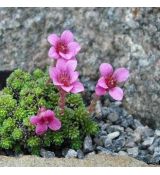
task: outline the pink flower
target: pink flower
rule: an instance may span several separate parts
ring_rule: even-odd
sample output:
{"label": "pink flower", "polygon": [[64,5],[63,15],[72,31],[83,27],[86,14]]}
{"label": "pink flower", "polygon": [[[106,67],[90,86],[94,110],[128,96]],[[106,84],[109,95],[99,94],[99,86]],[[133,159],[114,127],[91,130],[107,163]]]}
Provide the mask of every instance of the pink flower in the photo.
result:
{"label": "pink flower", "polygon": [[36,133],[37,135],[41,135],[45,133],[48,129],[48,126],[51,130],[55,131],[59,130],[61,127],[61,123],[59,119],[55,117],[55,115],[53,111],[51,110],[46,110],[45,108],[41,108],[36,116],[32,116],[30,119],[30,122],[34,125],[36,126]]}
{"label": "pink flower", "polygon": [[76,42],[74,42],[74,37],[72,33],[68,30],[65,30],[61,35],[60,37],[55,34],[53,34],[49,35],[48,40],[48,41],[52,46],[49,51],[48,54],[48,56],[55,59],[59,59],[61,58],[65,60],[75,59],[75,57],[78,53],[80,50],[81,49],[79,44]]}
{"label": "pink flower", "polygon": [[111,65],[107,63],[102,63],[100,66],[100,72],[101,76],[96,86],[96,95],[99,96],[104,95],[108,92],[113,99],[118,100],[122,100],[123,98],[123,91],[119,86],[118,88],[118,83],[124,82],[128,79],[129,75],[129,71],[125,68],[120,68],[116,69],[113,73],[113,69]]}
{"label": "pink flower", "polygon": [[49,69],[50,78],[52,79],[54,85],[58,86],[58,88],[60,88],[66,92],[69,93],[69,92],[74,93],[78,93],[84,91],[84,86],[76,79],[78,79],[79,73],[76,71],[75,70],[77,65],[77,61],[75,60],[73,60],[66,62],[63,60],[61,59],[57,61],[56,67],[53,67]]}

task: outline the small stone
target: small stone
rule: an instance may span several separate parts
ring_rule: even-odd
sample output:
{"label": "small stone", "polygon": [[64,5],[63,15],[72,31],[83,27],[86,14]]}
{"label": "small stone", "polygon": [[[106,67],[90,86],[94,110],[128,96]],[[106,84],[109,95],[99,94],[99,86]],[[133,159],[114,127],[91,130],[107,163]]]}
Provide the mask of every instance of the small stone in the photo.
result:
{"label": "small stone", "polygon": [[110,113],[108,116],[108,119],[112,122],[113,122],[117,121],[119,117],[117,113],[116,112],[112,112],[114,113]]}
{"label": "small stone", "polygon": [[102,138],[97,136],[97,137],[94,138],[94,143],[98,146],[103,146],[103,139]]}
{"label": "small stone", "polygon": [[78,150],[77,152],[77,156],[79,159],[83,159],[84,158],[84,154],[82,150]]}
{"label": "small stone", "polygon": [[160,147],[155,147],[154,150],[154,154],[157,153],[155,154],[160,154]]}
{"label": "small stone", "polygon": [[107,137],[108,138],[104,139],[104,144],[105,148],[110,147],[112,144],[112,140]]}
{"label": "small stone", "polygon": [[139,160],[143,161],[147,163],[150,163],[150,158],[151,160],[152,155],[148,153],[148,150],[139,150],[139,153],[137,157],[135,157]]}
{"label": "small stone", "polygon": [[144,146],[149,146],[153,143],[154,139],[154,137],[148,137],[147,140],[146,138],[142,144]]}
{"label": "small stone", "polygon": [[123,132],[124,130],[124,128],[118,125],[113,125],[109,127],[113,130],[112,132],[118,131]]}
{"label": "small stone", "polygon": [[107,132],[105,131],[101,131],[100,135],[107,135]]}
{"label": "small stone", "polygon": [[110,112],[108,108],[109,107],[102,107],[102,118],[106,118]]}
{"label": "small stone", "polygon": [[118,131],[111,133],[107,135],[108,139],[112,140],[116,138],[120,135],[120,132]]}
{"label": "small stone", "polygon": [[139,120],[135,119],[134,120],[134,124],[136,128],[140,127],[144,127],[143,126]]}
{"label": "small stone", "polygon": [[132,148],[136,146],[135,142],[131,139],[128,139],[126,142],[125,146],[129,148]]}
{"label": "small stone", "polygon": [[158,137],[160,137],[160,130],[156,129],[155,131],[155,135]]}
{"label": "small stone", "polygon": [[121,137],[117,138],[119,139],[113,140],[113,144],[114,150],[118,152],[119,151],[125,146],[125,139],[122,135]]}
{"label": "small stone", "polygon": [[155,164],[159,164],[160,162],[160,153],[157,153],[153,155],[151,161],[150,159],[150,163]]}
{"label": "small stone", "polygon": [[51,158],[55,157],[55,153],[50,151],[44,150],[46,149],[41,149],[40,151],[40,155],[44,158]]}
{"label": "small stone", "polygon": [[103,124],[102,126],[101,124],[101,129],[102,131],[106,130],[106,129],[108,126],[108,124]]}
{"label": "small stone", "polygon": [[138,147],[133,147],[135,148],[129,148],[127,149],[128,155],[135,157],[137,157],[139,152],[139,151]]}
{"label": "small stone", "polygon": [[91,152],[87,154],[86,157],[88,157],[96,154],[94,153],[96,152]]}
{"label": "small stone", "polygon": [[139,143],[141,140],[141,134],[136,130],[135,130],[132,136],[133,136],[133,138],[134,142]]}
{"label": "small stone", "polygon": [[112,151],[109,150],[103,147],[99,146],[96,148],[98,152],[101,152],[107,154],[112,154]]}
{"label": "small stone", "polygon": [[75,150],[71,149],[69,149],[66,154],[65,157],[66,158],[72,158],[77,157],[77,152]]}
{"label": "small stone", "polygon": [[150,137],[154,136],[154,131],[147,126],[143,127],[145,126],[141,127],[139,127],[134,131],[138,133],[142,136],[142,138]]}
{"label": "small stone", "polygon": [[124,151],[120,151],[117,153],[121,156],[127,156],[128,154],[128,153]]}
{"label": "small stone", "polygon": [[123,121],[122,119],[121,126],[123,126],[125,128],[130,127],[135,128],[134,124],[134,120],[132,115],[128,115]]}
{"label": "small stone", "polygon": [[90,136],[86,136],[84,142],[83,146],[84,150],[85,153],[93,151],[93,147],[92,140]]}

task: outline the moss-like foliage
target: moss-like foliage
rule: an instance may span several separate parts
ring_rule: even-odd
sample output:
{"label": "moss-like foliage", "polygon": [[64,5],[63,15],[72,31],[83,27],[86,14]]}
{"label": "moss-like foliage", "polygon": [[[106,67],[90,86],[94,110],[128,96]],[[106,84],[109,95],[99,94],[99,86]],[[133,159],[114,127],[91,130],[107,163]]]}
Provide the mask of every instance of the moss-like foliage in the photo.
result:
{"label": "moss-like foliage", "polygon": [[[0,149],[9,149],[17,153],[20,152],[26,151],[32,154],[38,155],[41,148],[46,148],[46,147],[54,149],[55,147],[61,148],[65,146],[70,147],[74,149],[78,149],[82,147],[83,140],[86,135],[93,135],[97,133],[98,127],[96,123],[91,119],[80,94],[69,94],[67,95],[65,111],[64,115],[61,115],[60,110],[58,104],[59,95],[57,90],[52,83],[48,83],[48,74],[38,69],[31,74],[30,74],[19,69],[14,71],[7,80],[7,87],[3,89],[0,93]],[[45,134],[41,136],[37,136],[35,133],[35,126],[32,125],[29,120],[31,116],[37,114],[38,109],[42,106],[52,110],[56,113],[56,117],[60,119],[62,123],[62,126],[60,130],[55,132],[48,130]]]}

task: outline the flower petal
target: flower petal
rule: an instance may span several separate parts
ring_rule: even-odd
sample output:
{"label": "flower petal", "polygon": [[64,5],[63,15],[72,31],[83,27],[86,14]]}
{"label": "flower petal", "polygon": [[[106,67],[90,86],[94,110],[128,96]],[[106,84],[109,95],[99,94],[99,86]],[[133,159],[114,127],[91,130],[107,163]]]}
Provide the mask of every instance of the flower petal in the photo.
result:
{"label": "flower petal", "polygon": [[51,130],[55,131],[60,129],[61,127],[61,121],[57,118],[55,116],[53,121],[48,124],[50,125],[48,125]]}
{"label": "flower petal", "polygon": [[39,121],[39,117],[37,116],[33,116],[30,118],[30,122],[34,125],[38,125],[37,124]]}
{"label": "flower petal", "polygon": [[61,85],[63,84],[59,82],[57,76],[58,78],[59,73],[60,73],[58,69],[54,67],[50,67],[49,69],[49,73],[50,77],[52,80],[54,85]]}
{"label": "flower petal", "polygon": [[54,112],[51,110],[47,110],[43,112],[42,111],[41,116],[47,121],[53,121],[53,120],[55,116]]}
{"label": "flower petal", "polygon": [[112,65],[111,65],[107,63],[103,63],[99,66],[101,67],[99,68],[101,76],[106,77],[110,76],[111,74],[112,76],[113,70]]}
{"label": "flower petal", "polygon": [[45,123],[43,124],[37,124],[36,129],[36,133],[37,135],[41,135],[45,133],[47,131],[48,127]]}
{"label": "flower petal", "polygon": [[123,90],[121,88],[117,87],[110,89],[109,92],[110,96],[114,99],[120,101],[123,99]]}
{"label": "flower petal", "polygon": [[71,84],[75,82],[78,78],[79,74],[76,70],[75,72],[71,73],[70,78],[70,82]]}
{"label": "flower petal", "polygon": [[105,78],[103,77],[101,77],[98,81],[98,86],[103,87],[101,88],[107,89],[108,88],[105,82]]}
{"label": "flower petal", "polygon": [[69,52],[65,54],[61,52],[59,52],[59,55],[64,59],[68,60],[72,59],[72,58],[74,55],[74,53],[73,53],[69,51]]}
{"label": "flower petal", "polygon": [[47,41],[48,39],[48,41],[51,45],[56,46],[57,42],[61,39],[55,34],[51,34],[50,36],[49,34]]}
{"label": "flower petal", "polygon": [[66,71],[66,61],[62,59],[58,59],[56,64],[56,68],[61,71]]}
{"label": "flower petal", "polygon": [[61,35],[61,40],[62,40],[66,43],[72,42],[74,40],[74,36],[73,36],[72,32],[68,31],[70,30],[65,30]]}
{"label": "flower petal", "polygon": [[79,52],[81,48],[79,44],[80,43],[74,42],[72,42],[68,44],[69,53],[70,51],[73,55],[74,56]]}
{"label": "flower petal", "polygon": [[75,70],[77,66],[77,61],[75,60],[70,60],[72,61],[68,61],[66,64],[67,68],[67,70],[71,72],[75,71]]}
{"label": "flower petal", "polygon": [[54,47],[52,47],[49,49],[48,56],[51,58],[58,59],[59,57],[59,56]]}
{"label": "flower petal", "polygon": [[80,92],[84,91],[84,87],[82,83],[80,82],[75,82],[73,85],[73,89],[70,91],[75,94]]}
{"label": "flower petal", "polygon": [[69,92],[72,90],[73,86],[64,86],[62,85],[61,87],[64,91]]}
{"label": "flower petal", "polygon": [[95,89],[96,94],[97,96],[101,96],[106,94],[107,90],[97,85]]}
{"label": "flower petal", "polygon": [[118,68],[118,70],[117,68],[113,74],[113,76],[117,81],[118,82],[120,83],[126,81],[127,80],[129,76],[129,72],[128,69],[124,68]]}

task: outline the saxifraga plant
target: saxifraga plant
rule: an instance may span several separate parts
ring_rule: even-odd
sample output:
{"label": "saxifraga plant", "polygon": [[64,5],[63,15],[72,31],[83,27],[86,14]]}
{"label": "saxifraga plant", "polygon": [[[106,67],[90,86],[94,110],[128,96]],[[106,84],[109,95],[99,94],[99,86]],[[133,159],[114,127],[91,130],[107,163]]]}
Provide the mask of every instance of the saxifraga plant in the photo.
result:
{"label": "saxifraga plant", "polygon": [[[39,69],[35,70],[32,75],[19,69],[13,72],[7,80],[7,85],[0,93],[0,149],[8,149],[13,151],[17,153],[26,151],[29,153],[39,155],[41,148],[48,148],[53,149],[57,147],[61,148],[65,146],[70,147],[76,150],[82,148],[82,144],[85,136],[88,135],[94,135],[98,132],[98,127],[96,123],[89,117],[89,114],[83,102],[82,96],[79,94],[67,94],[65,107],[64,114],[61,114],[61,111],[58,105],[59,96],[58,91],[53,84],[48,82],[49,77],[47,72],[45,73]],[[36,114],[38,110],[42,106],[48,109],[54,110],[56,117],[60,119],[62,126],[59,131],[53,132],[49,129],[45,134],[41,135],[35,135],[35,128],[30,121],[30,117]]]}
{"label": "saxifraga plant", "polygon": [[129,78],[129,71],[125,68],[119,68],[114,71],[112,66],[107,63],[102,63],[99,69],[101,75],[97,83],[93,97],[93,98],[88,109],[84,105],[82,97],[79,93],[84,91],[84,87],[78,78],[80,73],[76,71],[77,65],[76,55],[78,54],[81,48],[79,44],[74,39],[72,32],[66,30],[59,36],[55,34],[49,35],[48,40],[52,47],[49,49],[48,56],[55,61],[53,66],[49,67],[49,72],[45,73],[39,69],[35,70],[32,74],[25,72],[19,69],[13,72],[7,80],[7,87],[0,92],[0,149],[9,149],[15,152],[19,152],[26,151],[32,154],[39,155],[41,148],[47,148],[52,149],[68,147],[76,150],[82,148],[83,141],[86,135],[95,135],[98,131],[98,126],[89,115],[94,111],[97,100],[102,96],[108,93],[114,100],[122,100],[124,95],[123,89],[119,88],[119,84],[123,83]]}

